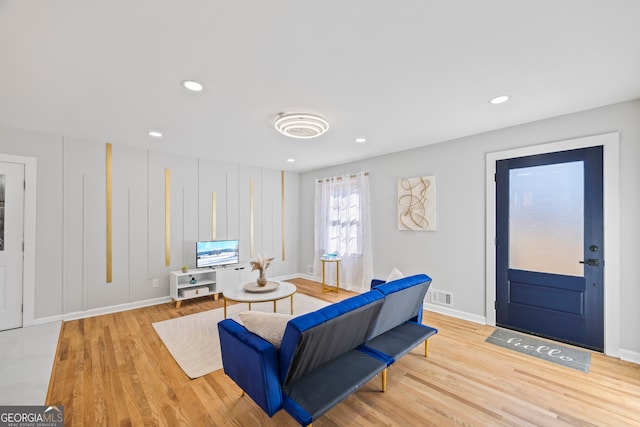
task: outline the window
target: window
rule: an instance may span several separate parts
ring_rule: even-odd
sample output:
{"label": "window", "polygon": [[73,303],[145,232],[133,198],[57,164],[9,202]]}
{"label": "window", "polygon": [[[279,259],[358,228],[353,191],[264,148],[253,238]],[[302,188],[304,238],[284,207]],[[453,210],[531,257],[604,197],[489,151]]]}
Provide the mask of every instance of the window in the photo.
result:
{"label": "window", "polygon": [[357,232],[361,225],[360,202],[360,193],[359,188],[352,187],[343,189],[338,184],[330,196],[328,217],[327,232],[326,252],[353,255],[362,255],[362,243]]}
{"label": "window", "polygon": [[316,260],[314,264],[316,273],[321,269],[319,258],[325,253],[336,253],[341,259],[341,276],[345,279],[341,281],[346,288],[359,291],[368,290],[372,274],[372,267],[370,241],[369,202],[369,187],[368,174],[362,173],[355,175],[347,175],[319,180],[316,185],[315,224],[315,250]]}

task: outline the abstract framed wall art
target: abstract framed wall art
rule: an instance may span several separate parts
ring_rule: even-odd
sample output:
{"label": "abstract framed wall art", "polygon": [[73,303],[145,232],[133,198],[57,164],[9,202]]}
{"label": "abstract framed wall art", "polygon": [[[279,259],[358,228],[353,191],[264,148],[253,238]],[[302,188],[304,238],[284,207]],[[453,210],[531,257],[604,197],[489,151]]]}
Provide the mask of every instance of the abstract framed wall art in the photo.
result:
{"label": "abstract framed wall art", "polygon": [[426,176],[399,179],[398,184],[398,211],[397,222],[398,230],[431,231],[436,231],[436,175],[428,175]]}

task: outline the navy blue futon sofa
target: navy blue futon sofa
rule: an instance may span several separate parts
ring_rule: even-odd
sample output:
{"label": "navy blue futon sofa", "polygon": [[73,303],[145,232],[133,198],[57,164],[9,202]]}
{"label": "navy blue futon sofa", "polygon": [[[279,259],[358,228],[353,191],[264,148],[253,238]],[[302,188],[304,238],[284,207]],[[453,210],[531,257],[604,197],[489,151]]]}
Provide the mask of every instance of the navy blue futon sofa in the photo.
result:
{"label": "navy blue futon sofa", "polygon": [[282,408],[303,426],[308,425],[378,374],[382,372],[382,390],[386,390],[386,368],[420,344],[427,341],[438,330],[420,323],[423,299],[431,283],[430,276],[420,274],[377,285],[367,292],[289,320],[279,349],[230,318],[218,323],[224,372],[270,416]]}

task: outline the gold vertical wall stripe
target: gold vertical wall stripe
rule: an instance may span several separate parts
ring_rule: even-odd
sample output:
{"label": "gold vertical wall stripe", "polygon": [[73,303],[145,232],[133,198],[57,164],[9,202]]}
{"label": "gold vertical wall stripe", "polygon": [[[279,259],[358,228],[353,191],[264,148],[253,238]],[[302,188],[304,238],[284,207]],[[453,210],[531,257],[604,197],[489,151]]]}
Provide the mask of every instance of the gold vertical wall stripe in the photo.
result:
{"label": "gold vertical wall stripe", "polygon": [[106,283],[112,283],[112,246],[113,242],[112,237],[112,189],[112,143],[106,143]]}
{"label": "gold vertical wall stripe", "polygon": [[254,195],[253,178],[250,178],[250,256],[254,258]]}
{"label": "gold vertical wall stripe", "polygon": [[165,167],[165,265],[169,267],[171,262],[170,257],[170,205],[170,169]]}
{"label": "gold vertical wall stripe", "polygon": [[284,171],[281,171],[281,218],[282,240],[282,261],[286,260],[285,259],[285,176]]}
{"label": "gold vertical wall stripe", "polygon": [[216,240],[217,228],[217,196],[216,192],[212,192],[212,240]]}

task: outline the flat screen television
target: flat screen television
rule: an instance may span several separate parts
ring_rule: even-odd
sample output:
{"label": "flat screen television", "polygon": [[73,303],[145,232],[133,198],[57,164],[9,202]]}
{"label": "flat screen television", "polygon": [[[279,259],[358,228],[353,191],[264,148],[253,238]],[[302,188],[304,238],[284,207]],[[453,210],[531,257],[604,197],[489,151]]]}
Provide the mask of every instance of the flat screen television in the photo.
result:
{"label": "flat screen television", "polygon": [[200,241],[196,242],[196,268],[212,268],[235,264],[239,264],[239,252],[238,248],[239,244],[239,240],[216,240],[214,241]]}

